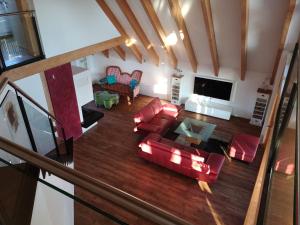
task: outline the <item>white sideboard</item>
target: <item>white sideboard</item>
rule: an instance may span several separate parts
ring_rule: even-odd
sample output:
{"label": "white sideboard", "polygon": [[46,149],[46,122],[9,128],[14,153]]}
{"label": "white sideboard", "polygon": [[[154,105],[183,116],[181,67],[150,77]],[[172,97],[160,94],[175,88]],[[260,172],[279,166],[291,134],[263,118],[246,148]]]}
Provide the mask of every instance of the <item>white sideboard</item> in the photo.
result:
{"label": "white sideboard", "polygon": [[211,101],[206,97],[193,94],[186,102],[185,105],[185,110],[210,116],[211,116],[223,119],[228,120],[230,119],[232,112],[232,107],[227,105],[216,103]]}

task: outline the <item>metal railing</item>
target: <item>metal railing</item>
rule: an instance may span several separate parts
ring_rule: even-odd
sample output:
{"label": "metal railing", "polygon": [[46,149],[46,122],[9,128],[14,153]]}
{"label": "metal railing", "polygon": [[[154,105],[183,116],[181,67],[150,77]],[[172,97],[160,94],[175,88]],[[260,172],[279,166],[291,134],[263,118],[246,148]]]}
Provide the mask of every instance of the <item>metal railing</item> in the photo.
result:
{"label": "metal railing", "polygon": [[[67,167],[55,161],[45,157],[33,151],[31,151],[8,140],[0,136],[0,149],[25,161],[40,169],[56,176],[74,185],[94,194],[99,197],[104,199],[138,216],[157,224],[167,225],[176,224],[188,225],[190,223],[164,210],[146,202],[106,183],[95,179],[79,171]],[[0,84],[0,93],[4,90],[5,86],[10,85],[27,98],[37,105],[42,110],[50,116],[56,118],[48,112],[17,86],[5,78]]]}

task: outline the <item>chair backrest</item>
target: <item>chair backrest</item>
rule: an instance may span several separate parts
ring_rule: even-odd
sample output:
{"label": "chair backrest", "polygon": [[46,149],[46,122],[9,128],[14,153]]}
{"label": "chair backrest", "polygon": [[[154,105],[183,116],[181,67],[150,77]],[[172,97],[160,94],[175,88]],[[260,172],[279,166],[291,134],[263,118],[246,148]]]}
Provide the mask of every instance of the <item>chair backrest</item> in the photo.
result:
{"label": "chair backrest", "polygon": [[139,83],[141,79],[143,72],[140,70],[134,70],[131,75],[132,77],[132,79],[136,79],[138,82]]}
{"label": "chair backrest", "polygon": [[134,79],[138,81],[139,84],[142,76],[142,74],[143,72],[140,70],[135,70],[130,74],[125,72],[121,72],[121,71],[120,67],[116,66],[108,66],[106,69],[106,76],[111,75],[115,75],[118,83],[120,83],[124,84],[129,85],[131,80]]}
{"label": "chair backrest", "polygon": [[106,76],[113,75],[115,75],[118,80],[118,76],[119,78],[121,74],[121,69],[117,66],[108,66],[106,69]]}

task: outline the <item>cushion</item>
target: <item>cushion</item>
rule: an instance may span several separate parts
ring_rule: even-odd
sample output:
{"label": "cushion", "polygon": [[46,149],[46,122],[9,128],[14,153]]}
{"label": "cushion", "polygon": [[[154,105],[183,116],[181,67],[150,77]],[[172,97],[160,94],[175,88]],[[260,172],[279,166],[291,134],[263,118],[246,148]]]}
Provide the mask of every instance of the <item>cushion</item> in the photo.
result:
{"label": "cushion", "polygon": [[158,114],[162,109],[162,105],[159,98],[154,98],[149,104],[150,108],[151,106],[155,114]]}
{"label": "cushion", "polygon": [[133,79],[131,80],[129,85],[132,90],[137,86],[138,82],[137,80]]}
{"label": "cushion", "polygon": [[214,153],[210,153],[208,158],[206,162],[210,167],[210,172],[214,174],[219,174],[220,171],[223,165],[225,158],[223,155]]}
{"label": "cushion", "polygon": [[147,106],[145,107],[141,110],[140,111],[140,117],[142,122],[147,122],[151,120],[154,116],[154,113],[152,108]]}
{"label": "cushion", "polygon": [[156,133],[157,132],[160,130],[160,127],[157,125],[146,123],[142,123],[144,122],[140,123],[137,127],[138,129],[147,131]]}
{"label": "cushion", "polygon": [[117,82],[116,77],[115,75],[108,75],[107,78],[107,83],[110,85],[112,85],[116,83]]}

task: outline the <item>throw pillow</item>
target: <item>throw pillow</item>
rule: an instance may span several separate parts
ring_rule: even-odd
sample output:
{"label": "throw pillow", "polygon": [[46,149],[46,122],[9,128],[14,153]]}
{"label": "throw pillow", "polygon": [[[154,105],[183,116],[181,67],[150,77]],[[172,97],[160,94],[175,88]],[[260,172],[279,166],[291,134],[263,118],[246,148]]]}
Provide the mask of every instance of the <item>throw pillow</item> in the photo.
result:
{"label": "throw pillow", "polygon": [[117,82],[116,77],[115,75],[108,75],[107,78],[107,83],[110,85],[112,85],[116,83]]}
{"label": "throw pillow", "polygon": [[138,82],[137,80],[133,79],[131,80],[129,85],[132,90],[137,86]]}

